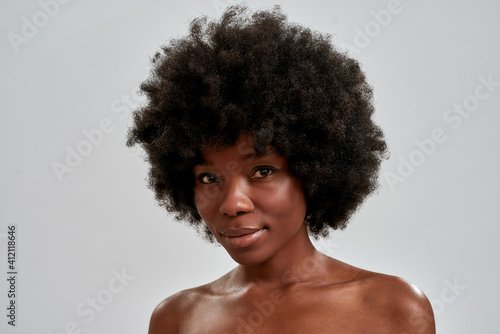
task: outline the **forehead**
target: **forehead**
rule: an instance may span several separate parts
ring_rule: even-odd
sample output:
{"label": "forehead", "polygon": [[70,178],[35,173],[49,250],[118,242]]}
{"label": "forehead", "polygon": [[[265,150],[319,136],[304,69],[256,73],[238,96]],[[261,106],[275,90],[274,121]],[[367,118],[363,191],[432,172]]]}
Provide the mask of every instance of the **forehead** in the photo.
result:
{"label": "forehead", "polygon": [[253,140],[248,136],[243,135],[238,138],[234,145],[219,150],[213,149],[206,149],[203,153],[201,165],[210,165],[215,164],[219,161],[224,162],[222,161],[235,160],[240,162],[251,161],[264,157],[275,156],[279,156],[275,148],[270,145],[257,149],[254,144]]}

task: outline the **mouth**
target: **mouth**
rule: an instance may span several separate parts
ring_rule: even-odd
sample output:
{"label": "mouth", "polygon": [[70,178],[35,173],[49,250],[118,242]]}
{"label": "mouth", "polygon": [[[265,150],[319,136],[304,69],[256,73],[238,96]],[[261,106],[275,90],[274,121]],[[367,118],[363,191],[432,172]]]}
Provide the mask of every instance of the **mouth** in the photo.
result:
{"label": "mouth", "polygon": [[259,239],[263,232],[264,232],[265,228],[259,229],[250,229],[244,228],[246,229],[231,230],[227,230],[220,234],[224,237],[224,239],[227,245],[233,248],[239,248],[248,247],[255,243]]}

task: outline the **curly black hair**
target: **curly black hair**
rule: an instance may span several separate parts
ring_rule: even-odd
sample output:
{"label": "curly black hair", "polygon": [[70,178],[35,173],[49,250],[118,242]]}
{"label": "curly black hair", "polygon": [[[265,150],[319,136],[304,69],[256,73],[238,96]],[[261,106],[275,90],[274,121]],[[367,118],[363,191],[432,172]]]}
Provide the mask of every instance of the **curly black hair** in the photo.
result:
{"label": "curly black hair", "polygon": [[[376,187],[379,167],[387,152],[383,133],[371,118],[374,111],[372,90],[357,62],[333,46],[329,36],[289,22],[279,7],[269,10],[251,12],[244,6],[232,6],[227,9],[219,20],[210,20],[205,17],[193,19],[187,37],[172,40],[152,57],[152,69],[149,78],[139,87],[148,97],[147,103],[134,113],[134,126],[129,130],[127,145],[141,144],[146,153],[146,159],[150,163],[149,184],[160,204],[176,214],[176,218],[200,227],[201,219],[194,203],[194,185],[193,166],[201,162],[204,149],[229,147],[233,145],[241,134],[248,134],[254,139],[256,149],[270,145],[287,160],[291,171],[301,182],[307,202],[306,220],[309,232],[315,238],[328,235],[330,229],[343,229],[356,209]],[[206,227],[207,239],[215,240]]]}

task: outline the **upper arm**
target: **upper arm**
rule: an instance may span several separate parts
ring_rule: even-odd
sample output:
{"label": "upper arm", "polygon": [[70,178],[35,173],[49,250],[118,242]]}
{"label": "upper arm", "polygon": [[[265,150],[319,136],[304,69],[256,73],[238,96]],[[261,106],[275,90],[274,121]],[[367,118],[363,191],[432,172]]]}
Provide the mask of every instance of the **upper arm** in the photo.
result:
{"label": "upper arm", "polygon": [[150,321],[148,334],[169,334],[178,332],[179,318],[179,313],[176,299],[173,295],[172,297],[166,299],[159,304],[155,309],[152,314]]}
{"label": "upper arm", "polygon": [[435,334],[435,322],[432,307],[428,299],[425,295],[418,287],[398,277],[389,277],[385,285],[385,289],[389,296],[388,304],[393,320],[392,324],[397,327],[398,332],[408,333],[431,334]]}

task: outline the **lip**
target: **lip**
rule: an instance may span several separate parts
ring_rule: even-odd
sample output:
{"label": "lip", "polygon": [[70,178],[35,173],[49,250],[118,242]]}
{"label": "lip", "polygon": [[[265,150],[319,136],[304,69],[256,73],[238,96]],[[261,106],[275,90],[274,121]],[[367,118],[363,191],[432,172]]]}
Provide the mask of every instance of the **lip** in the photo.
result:
{"label": "lip", "polygon": [[221,233],[225,240],[227,245],[233,248],[239,248],[248,247],[255,243],[261,236],[265,229],[243,228],[244,229],[231,230],[227,230]]}

